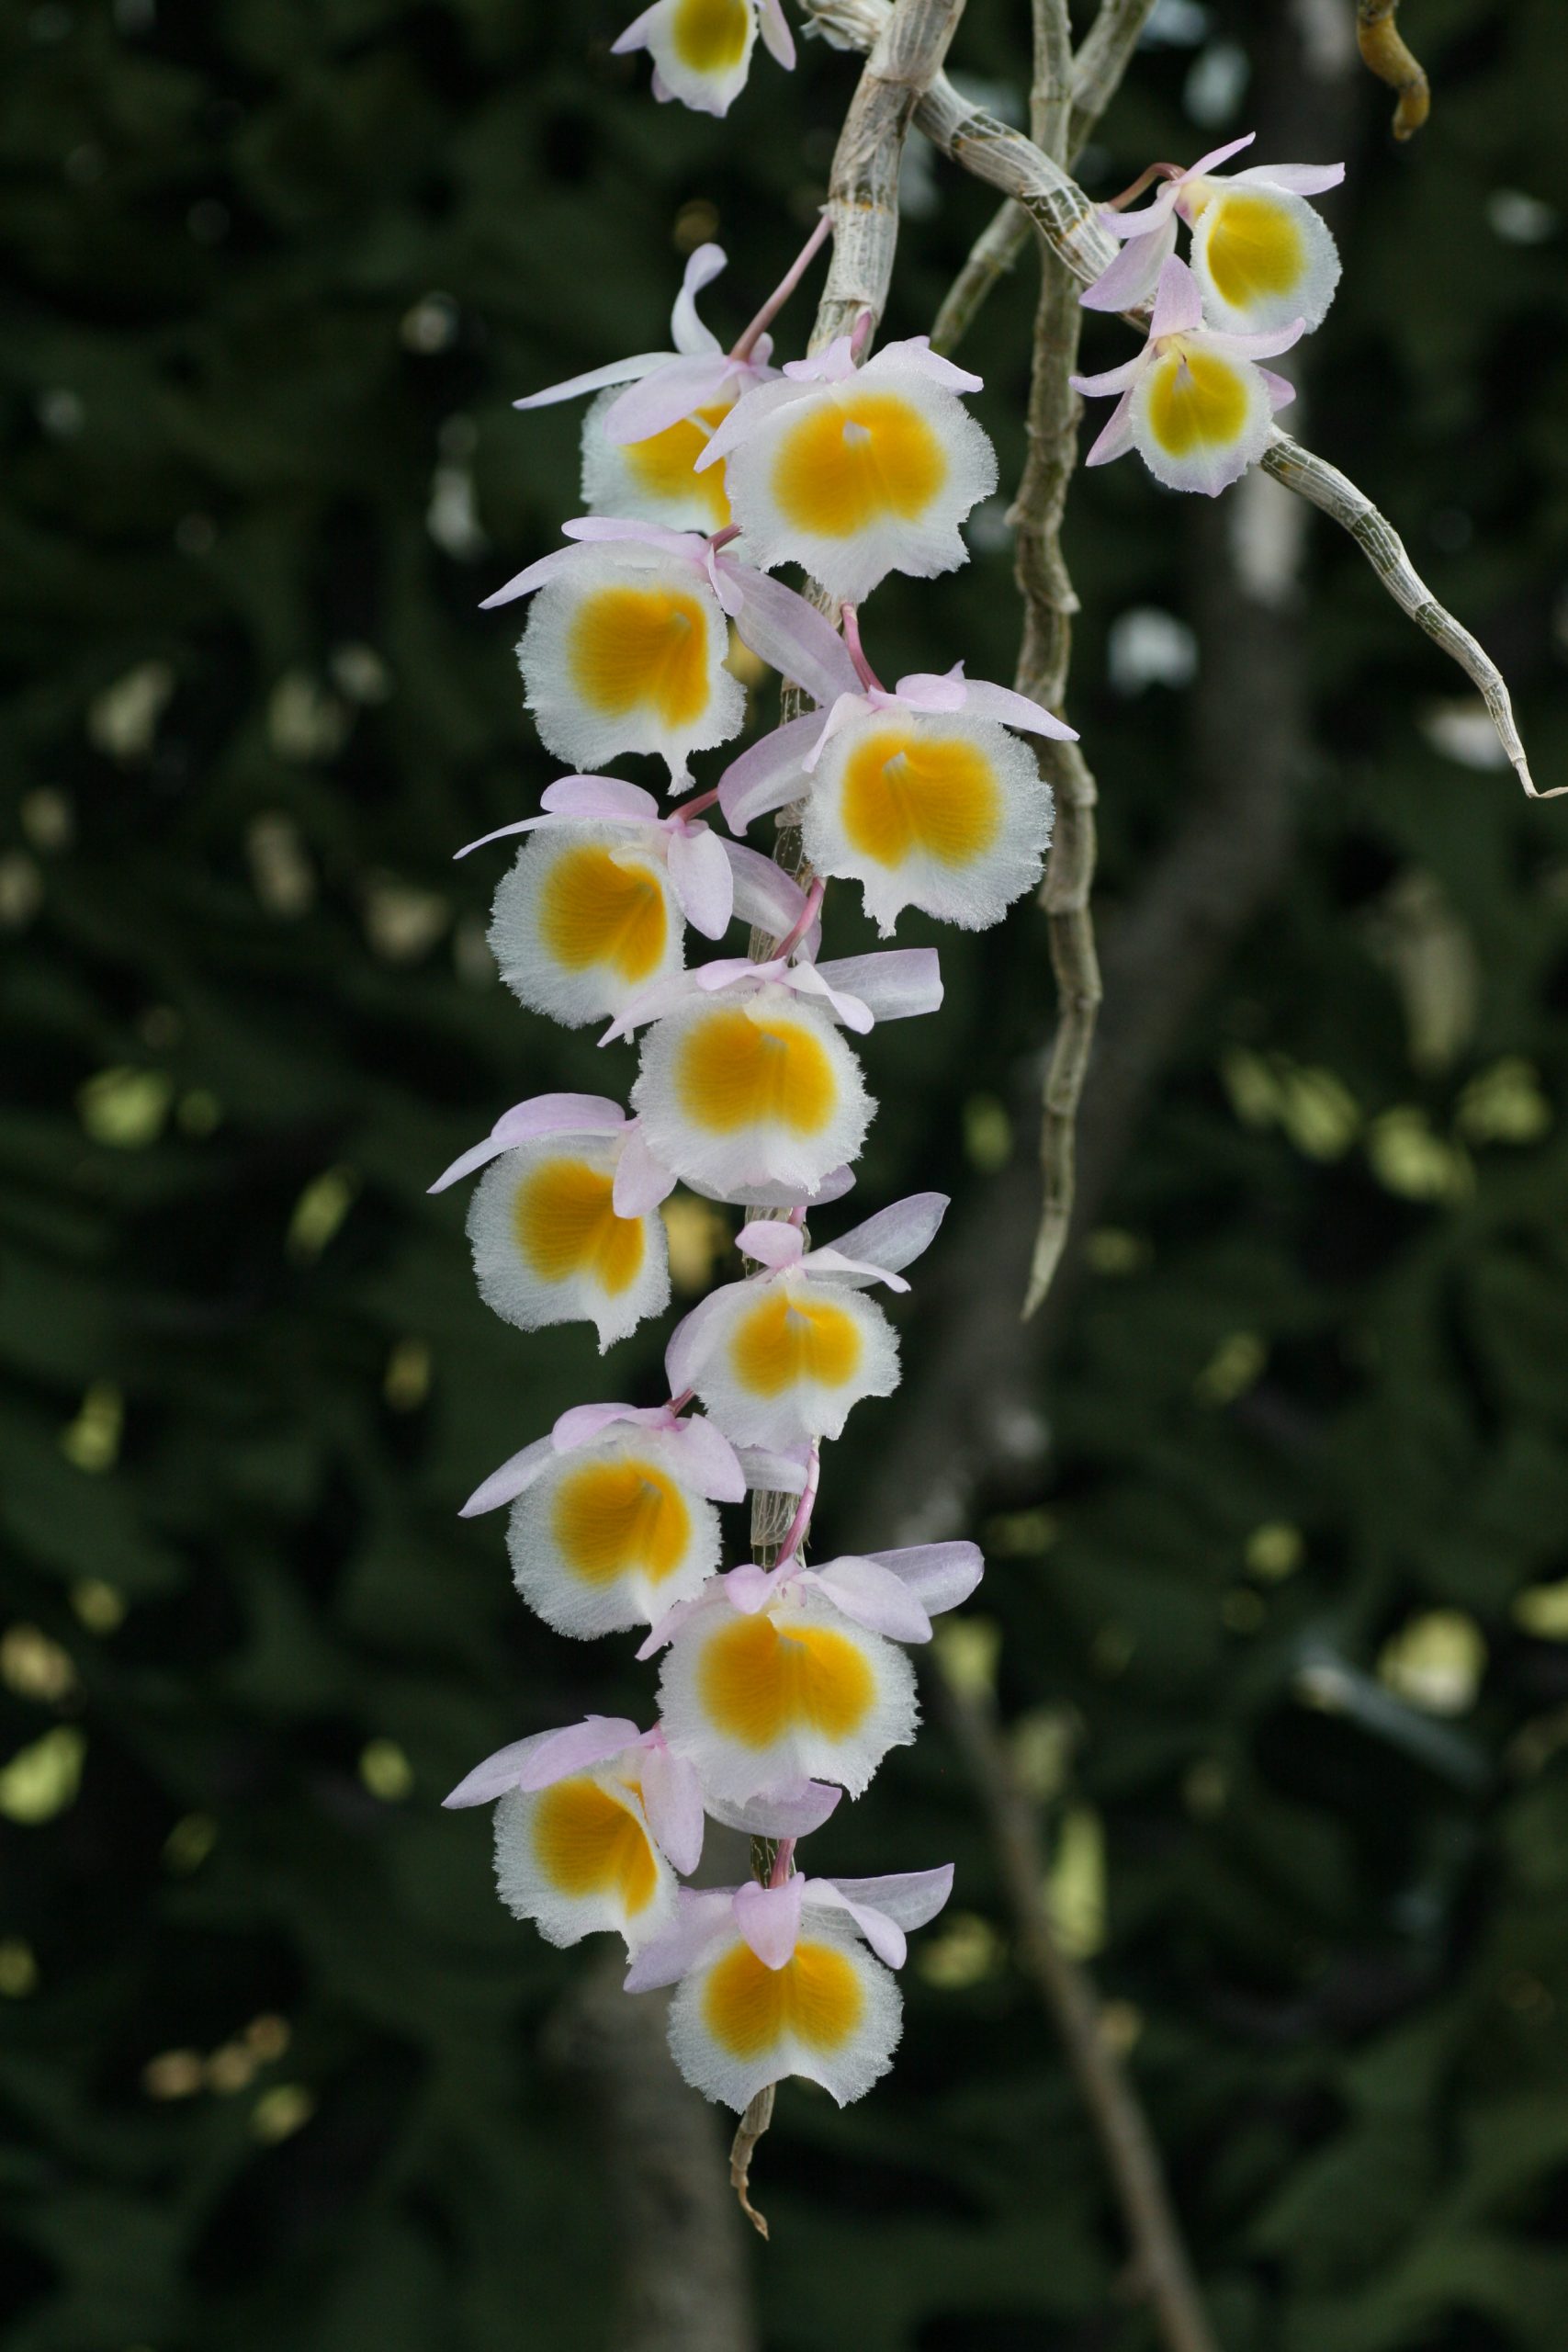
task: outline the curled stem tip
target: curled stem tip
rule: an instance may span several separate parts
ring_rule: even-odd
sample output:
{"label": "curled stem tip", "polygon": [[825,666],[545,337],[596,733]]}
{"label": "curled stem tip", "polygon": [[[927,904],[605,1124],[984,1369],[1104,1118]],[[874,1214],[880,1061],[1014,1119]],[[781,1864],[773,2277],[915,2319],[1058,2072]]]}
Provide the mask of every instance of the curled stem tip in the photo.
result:
{"label": "curled stem tip", "polygon": [[1430,89],[1427,74],[1399,32],[1395,20],[1398,0],[1357,0],[1357,40],[1362,61],[1371,73],[1398,94],[1392,127],[1395,140],[1407,141],[1427,119],[1430,105]]}
{"label": "curled stem tip", "polygon": [[730,2151],[730,2180],[742,2212],[765,2241],[770,2238],[770,2227],[764,2215],[751,2202],[750,2193],[750,2169],[755,2148],[772,2122],[776,2086],[768,2085],[751,2099],[741,2117]]}

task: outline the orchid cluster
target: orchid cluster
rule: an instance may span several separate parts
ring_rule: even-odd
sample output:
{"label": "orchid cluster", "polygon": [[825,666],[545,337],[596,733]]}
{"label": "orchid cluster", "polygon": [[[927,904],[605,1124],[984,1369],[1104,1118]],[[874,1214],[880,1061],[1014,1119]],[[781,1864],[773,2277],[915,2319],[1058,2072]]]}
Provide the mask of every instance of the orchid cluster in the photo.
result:
{"label": "orchid cluster", "polygon": [[[997,480],[991,445],[962,401],[979,382],[915,339],[864,356],[864,330],[775,369],[766,328],[826,233],[820,229],[762,313],[728,352],[697,318],[696,297],[725,263],[711,244],[692,254],[671,328],[673,349],[615,363],[518,404],[592,393],[582,438],[583,516],[488,603],[532,599],[517,655],[544,745],[576,770],[548,786],[540,810],[484,838],[523,837],[495,899],[491,937],[504,980],[525,1007],[637,1046],[630,1099],[547,1093],[513,1107],[432,1189],[477,1174],[468,1224],[480,1294],[519,1329],[592,1321],[603,1351],[670,1302],[663,1203],[677,1184],[740,1208],[741,1276],[711,1291],[670,1338],[665,1401],[576,1405],[481,1485],[466,1513],[505,1509],[517,1590],[549,1626],[573,1639],[637,1632],[660,1676],[653,1726],[598,1716],[513,1743],[470,1772],[447,1804],[495,1803],[496,1867],[502,1899],[555,1943],[616,1932],[631,1956],[628,1990],[671,1984],[671,2046],[692,2084],[738,2109],[791,2073],[852,2099],[886,2071],[898,2033],[904,1939],[947,1900],[950,1866],[863,1881],[805,1874],[796,1848],[917,1729],[908,1652],[981,1577],[974,1544],[941,1543],[807,1564],[823,1453],[859,1401],[897,1385],[898,1340],[881,1304],[936,1236],[947,1201],[919,1193],[812,1247],[806,1216],[843,1196],[874,1109],[852,1041],[941,1004],[937,953],[894,947],[838,959],[821,956],[827,881],[857,882],[885,939],[906,907],[971,928],[991,924],[1041,877],[1054,811],[1025,736],[1070,737],[1052,711],[953,667],[881,684],[863,650],[858,605],[890,571],[929,577],[967,560],[960,526]],[[730,664],[731,633],[815,705],[732,758],[710,788],[693,794],[690,762],[740,733],[747,696]],[[719,1510],[751,1489],[796,1498],[790,1525],[767,1559],[723,1568]],[[709,1818],[752,1836],[760,1876],[734,1889],[692,1888]],[[671,91],[682,27],[722,15],[666,0],[639,23]],[[805,843],[798,877],[732,836],[787,807]],[[672,808],[601,763],[651,752],[668,766]],[[753,924],[767,948],[688,964],[693,937],[718,944],[736,919]],[[839,608],[838,626],[772,571],[800,563]]]}
{"label": "orchid cluster", "polygon": [[[1099,217],[1123,248],[1080,300],[1087,308],[1117,312],[1154,301],[1146,342],[1134,359],[1106,373],[1071,378],[1074,390],[1090,396],[1121,395],[1085,463],[1095,467],[1136,448],[1156,478],[1171,488],[1217,494],[1259,459],[1269,440],[1274,413],[1295,398],[1293,386],[1260,363],[1281,354],[1323,322],[1341,269],[1332,234],[1306,199],[1342,182],[1344,164],[1256,166],[1225,175],[1214,168],[1252,143],[1250,133],[1206,154],[1190,167],[1155,164]],[[1130,213],[1120,209],[1154,179],[1161,183],[1148,204]],[[1190,262],[1177,258],[1178,222],[1190,232]]]}

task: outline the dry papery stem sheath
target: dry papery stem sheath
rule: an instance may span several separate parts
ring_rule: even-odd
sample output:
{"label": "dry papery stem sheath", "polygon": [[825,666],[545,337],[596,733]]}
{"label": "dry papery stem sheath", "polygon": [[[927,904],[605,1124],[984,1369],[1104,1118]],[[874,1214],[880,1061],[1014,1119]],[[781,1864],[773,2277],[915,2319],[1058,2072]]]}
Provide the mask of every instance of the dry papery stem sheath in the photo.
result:
{"label": "dry papery stem sheath", "polygon": [[1363,62],[1371,73],[1398,94],[1392,123],[1393,135],[1397,141],[1405,141],[1427,122],[1430,107],[1430,89],[1427,74],[1403,38],[1395,20],[1398,0],[1356,0],[1357,43]]}
{"label": "dry papery stem sheath", "polygon": [[[897,245],[899,167],[905,137],[921,95],[938,74],[961,16],[965,0],[900,0],[885,11],[840,134],[829,180],[829,210],[833,225],[831,255],[807,350],[816,354],[868,319],[863,331],[867,347],[886,308]],[[768,2086],[752,2099],[741,2117],[731,2148],[729,2175],[742,2211],[764,2239],[770,2234],[767,2220],[750,2200],[750,2174],[753,2152],[773,2120],[774,2086]],[[795,1497],[763,1488],[752,1491],[751,1506],[752,1559],[771,1567],[793,1515]],[[778,820],[774,861],[802,882],[807,882],[797,811],[784,810]],[[786,721],[797,716],[808,699],[786,683],[780,715]],[[778,943],[754,933],[750,947],[753,958],[767,958]],[[804,593],[835,618],[833,601],[809,580]],[[765,1865],[754,1855],[754,1875],[765,1878]],[[749,1218],[777,1214],[753,1207]]]}

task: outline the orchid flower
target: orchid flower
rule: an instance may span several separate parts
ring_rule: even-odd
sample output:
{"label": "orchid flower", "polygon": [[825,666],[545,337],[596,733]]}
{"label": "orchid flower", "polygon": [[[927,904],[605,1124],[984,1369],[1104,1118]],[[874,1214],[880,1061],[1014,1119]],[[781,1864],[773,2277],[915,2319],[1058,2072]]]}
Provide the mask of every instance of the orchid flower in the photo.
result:
{"label": "orchid flower", "polygon": [[887,345],[862,368],[856,366],[852,336],[842,336],[818,356],[785,365],[783,379],[748,391],[717,429],[696,462],[699,474],[724,458],[730,503],[750,559],[764,569],[796,561],[832,595],[858,602],[892,571],[928,578],[968,560],[959,525],[997,485],[996,458],[988,438],[955,394],[980,389],[982,380],[932,352],[926,336]]}
{"label": "orchid flower", "polygon": [[590,1716],[579,1724],[520,1740],[498,1751],[470,1772],[443,1802],[454,1810],[495,1801],[495,1867],[502,1898],[518,1918],[533,1920],[549,1942],[568,1946],[596,1930],[619,1931],[632,1954],[671,1922],[676,1909],[676,1871],[690,1872],[700,1862],[705,1819],[695,1770],[669,1748],[661,1727],[644,1734],[628,1719]]}
{"label": "orchid flower", "polygon": [[1136,357],[1104,375],[1071,377],[1072,389],[1090,396],[1122,394],[1118,405],[1084,461],[1090,466],[1110,462],[1134,447],[1156,479],[1175,489],[1218,494],[1258,459],[1268,443],[1273,412],[1295,397],[1290,383],[1257,363],[1290,348],[1304,332],[1302,319],[1269,334],[1239,335],[1204,327],[1198,285],[1187,265],[1169,257],[1163,263],[1147,342]]}
{"label": "orchid flower", "polygon": [[554,1093],[531,1099],[504,1114],[486,1139],[458,1157],[429,1189],[436,1193],[478,1169],[485,1169],[470,1204],[468,1227],[480,1295],[502,1318],[525,1330],[582,1318],[595,1324],[602,1351],[670,1302],[667,1238],[657,1207],[674,1180],[646,1166],[637,1148],[638,1137],[619,1104],[602,1097]]}
{"label": "orchid flower", "polygon": [[[557,383],[513,403],[518,410],[531,410],[592,391],[599,394],[588,410],[582,431],[582,496],[588,510],[652,521],[678,529],[719,530],[732,521],[722,469],[711,469],[699,478],[693,469],[709,436],[744,392],[778,375],[769,363],[773,341],[756,320],[728,354],[697,315],[694,297],[728,266],[722,247],[704,243],[689,256],[671,317],[672,351],[637,354]],[[781,303],[829,228],[827,217],[762,315]]]}
{"label": "orchid flower", "polygon": [[1191,261],[1210,324],[1239,334],[1269,333],[1300,320],[1306,330],[1322,323],[1338,281],[1340,266],[1333,234],[1304,198],[1338,186],[1345,176],[1344,164],[1260,165],[1221,177],[1213,168],[1250,145],[1257,135],[1250,132],[1211,152],[1184,172],[1168,164],[1151,167],[1165,177],[1149,204],[1134,213],[1101,207],[1100,220],[1123,243],[1123,250],[1079,300],[1089,308],[1112,311],[1139,307],[1154,294],[1165,263],[1176,251],[1178,218],[1192,231]]}
{"label": "orchid flower", "polygon": [[739,730],[745,714],[745,690],[725,667],[728,618],[752,651],[824,701],[854,684],[852,665],[838,633],[804,598],[727,553],[728,533],[711,540],[637,521],[589,515],[562,526],[570,544],[540,559],[484,601],[482,610],[538,592],[517,650],[526,699],[547,748],[585,768],[628,752],[653,752],[667,760],[675,790],[689,782],[688,754],[720,744]]}
{"label": "orchid flower", "polygon": [[861,1294],[874,1283],[899,1292],[909,1288],[899,1271],[929,1247],[946,1210],[946,1195],[915,1194],[855,1227],[832,1247],[807,1251],[798,1226],[755,1219],[737,1238],[741,1253],[756,1261],[761,1272],[711,1292],[675,1329],[667,1350],[666,1369],[672,1394],[695,1393],[716,1425],[738,1445],[792,1451],[820,1438],[838,1438],[854,1405],[867,1396],[892,1395],[898,1379],[897,1339],[881,1308]]}
{"label": "orchid flower", "polygon": [[620,1012],[642,987],[679,971],[683,964],[682,921],[710,939],[718,939],[736,916],[779,934],[787,933],[805,911],[805,894],[773,861],[717,834],[683,808],[664,816],[652,794],[613,776],[578,775],[558,779],[542,794],[543,814],[498,828],[458,852],[457,856],[506,837],[533,834],[497,891],[489,938],[503,979],[523,1003],[573,1027]]}
{"label": "orchid flower", "polygon": [[874,1111],[856,1058],[838,1032],[842,1025],[863,1035],[874,1022],[928,1011],[942,996],[935,951],[917,950],[829,962],[720,959],[652,987],[632,1001],[601,1042],[649,1023],[631,1098],[647,1150],[682,1180],[717,1199],[746,1199],[763,1206],[820,1196],[827,1180],[858,1153]]}
{"label": "orchid flower", "polygon": [[705,1791],[734,1803],[782,1780],[803,1775],[840,1783],[853,1796],[864,1789],[888,1748],[912,1742],[918,1719],[913,1675],[899,1645],[931,1640],[932,1613],[958,1605],[977,1585],[984,1566],[977,1546],[953,1543],[840,1558],[808,1568],[797,1553],[769,1572],[750,1563],[712,1578],[694,1598],[676,1602],[656,1624],[638,1657],[667,1649],[660,1686],[660,1713],[671,1747],[694,1764]]}
{"label": "orchid flower", "polygon": [[[1040,705],[998,684],[964,679],[961,662],[945,674],[908,673],[889,693],[866,671],[860,691],[777,729],[736,759],[719,780],[719,801],[729,824],[742,831],[755,816],[790,802],[804,801],[803,847],[815,873],[861,882],[866,909],[886,937],[906,905],[967,928],[986,928],[1039,880],[1052,830],[1053,799],[1032,753],[1008,729],[1073,741],[1077,732]],[[852,607],[845,607],[847,631],[855,628]]]}
{"label": "orchid flower", "polygon": [[660,102],[679,101],[692,109],[723,117],[745,84],[757,32],[777,62],[789,70],[795,63],[795,46],[780,0],[657,0],[612,43],[612,55],[647,49],[653,59],[653,94]]}
{"label": "orchid flower", "polygon": [[589,1638],[651,1623],[677,1601],[694,1597],[719,1564],[721,1533],[716,1502],[742,1500],[747,1489],[746,1472],[728,1441],[702,1416],[679,1417],[671,1405],[650,1409],[608,1403],[570,1408],[558,1419],[549,1435],[524,1448],[480,1485],[461,1512],[468,1518],[512,1503],[508,1543],[516,1589],[544,1621],[568,1637]]}
{"label": "orchid flower", "polygon": [[863,2096],[888,2069],[901,2028],[901,1999],[892,1973],[907,1956],[906,1932],[934,1918],[948,1900],[953,1873],[950,1865],[931,1871],[866,1879],[827,1879],[793,1874],[775,1884],[682,1892],[673,1921],[645,1943],[626,1974],[628,1992],[676,1984],[670,2021],[670,2046],[683,2077],[706,2097],[741,2111],[764,2086],[794,2074],[821,2085],[840,2106]]}

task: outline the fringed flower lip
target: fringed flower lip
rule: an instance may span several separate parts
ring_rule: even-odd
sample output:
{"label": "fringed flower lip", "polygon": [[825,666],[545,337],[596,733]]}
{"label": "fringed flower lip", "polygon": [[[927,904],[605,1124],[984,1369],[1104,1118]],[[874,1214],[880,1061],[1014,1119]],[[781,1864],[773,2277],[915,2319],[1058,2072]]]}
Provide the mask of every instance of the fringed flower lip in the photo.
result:
{"label": "fringed flower lip", "polygon": [[1292,384],[1258,363],[1292,347],[1305,330],[1303,319],[1265,334],[1235,334],[1204,326],[1199,287],[1188,266],[1171,256],[1162,266],[1146,345],[1131,361],[1101,375],[1071,377],[1072,389],[1091,397],[1120,394],[1118,404],[1084,461],[1089,466],[1105,464],[1135,447],[1155,477],[1174,489],[1216,495],[1255,464],[1268,444],[1273,413],[1295,397]]}
{"label": "fringed flower lip", "polygon": [[562,526],[569,544],[536,560],[482,602],[487,610],[539,591],[517,650],[527,700],[547,747],[585,769],[626,752],[650,752],[666,759],[675,792],[690,784],[689,753],[720,744],[739,729],[745,711],[745,690],[725,667],[728,621],[756,656],[826,704],[856,684],[852,660],[837,630],[804,598],[732,552],[733,527],[708,537],[632,518],[584,514]]}
{"label": "fringed flower lip", "polygon": [[817,1439],[839,1436],[853,1406],[867,1396],[891,1395],[898,1377],[897,1337],[879,1306],[858,1295],[875,1283],[898,1292],[908,1288],[899,1272],[930,1245],[945,1212],[948,1197],[935,1193],[910,1196],[855,1227],[823,1250],[804,1251],[798,1227],[757,1219],[738,1237],[741,1252],[760,1262],[757,1273],[711,1292],[675,1329],[666,1352],[666,1369],[672,1394],[694,1393],[734,1444],[792,1454]]}
{"label": "fringed flower lip", "polygon": [[982,380],[931,351],[925,336],[886,345],[858,368],[853,336],[841,336],[820,355],[786,365],[782,379],[750,390],[719,425],[695,463],[699,473],[724,459],[730,503],[752,560],[766,570],[795,560],[834,596],[857,602],[894,570],[922,578],[954,569],[968,560],[959,525],[997,486],[997,462],[989,439],[956,395],[979,389]]}
{"label": "fringed flower lip", "polygon": [[780,956],[763,965],[724,958],[645,990],[626,1011],[605,1037],[647,1023],[631,1100],[647,1151],[682,1181],[714,1199],[777,1208],[833,1196],[861,1148],[875,1106],[842,1031],[866,1032],[874,1021],[918,1015],[941,1001],[941,981],[934,951],[914,950],[835,960],[821,967]]}
{"label": "fringed flower lip", "polygon": [[667,1238],[657,1206],[673,1187],[674,1177],[651,1162],[624,1109],[607,1098],[563,1093],[535,1097],[502,1114],[489,1136],[459,1156],[428,1189],[435,1193],[482,1169],[467,1223],[481,1295],[503,1318],[526,1330],[579,1318],[595,1323],[602,1351],[670,1302]]}
{"label": "fringed flower lip", "polygon": [[457,859],[502,839],[564,827],[580,820],[595,820],[648,829],[648,844],[666,864],[672,890],[685,922],[707,939],[717,940],[736,916],[783,936],[794,929],[806,910],[806,894],[773,861],[716,833],[686,808],[664,813],[654,795],[635,785],[605,775],[577,775],[555,780],[541,795],[541,813],[494,829],[456,852]]}
{"label": "fringed flower lip", "polygon": [[808,1567],[796,1555],[767,1571],[751,1562],[714,1577],[697,1600],[675,1605],[655,1623],[637,1655],[639,1661],[651,1657],[673,1641],[697,1611],[724,1605],[744,1615],[753,1615],[795,1590],[818,1592],[855,1623],[894,1641],[923,1643],[932,1637],[931,1617],[961,1605],[976,1589],[985,1569],[980,1547],[967,1541],[951,1541],[840,1557]]}
{"label": "fringed flower lip", "polygon": [[907,1955],[907,1934],[938,1916],[952,1893],[952,1867],[870,1879],[823,1879],[796,1874],[767,1886],[681,1891],[673,1921],[641,1947],[625,1981],[631,1993],[676,1984],[669,2030],[671,2051],[684,2077],[706,2096],[739,2110],[765,2086],[792,2074],[818,2082],[841,2106],[863,2095],[888,2068],[901,2030],[901,1999],[892,1973]]}
{"label": "fringed flower lip", "polygon": [[646,48],[653,61],[652,88],[655,98],[719,117],[724,116],[745,84],[758,31],[773,58],[787,70],[794,66],[795,47],[780,0],[656,0],[611,45],[615,56]]}
{"label": "fringed flower lip", "polygon": [[1333,235],[1304,198],[1333,189],[1345,179],[1344,164],[1258,165],[1221,177],[1214,168],[1253,143],[1257,133],[1247,133],[1212,151],[1184,171],[1168,164],[1149,167],[1162,180],[1149,204],[1134,213],[1102,206],[1099,219],[1124,247],[1080,300],[1086,307],[1110,312],[1136,308],[1153,296],[1165,261],[1175,253],[1179,218],[1193,231],[1192,261],[1212,324],[1240,332],[1269,332],[1300,317],[1308,330],[1322,323],[1341,272]]}
{"label": "fringed flower lip", "polygon": [[777,729],[733,760],[717,783],[719,804],[730,827],[744,832],[754,820],[801,797],[834,735],[876,716],[956,716],[991,721],[1011,729],[1062,741],[1078,741],[1077,731],[1042,705],[998,684],[965,678],[961,661],[943,673],[907,673],[892,690],[857,679],[854,690],[838,695],[826,711],[815,710]]}
{"label": "fringed flower lip", "polygon": [[644,1734],[628,1719],[590,1716],[578,1724],[512,1743],[474,1769],[443,1802],[454,1810],[495,1801],[495,1862],[500,1893],[516,1917],[533,1920],[548,1941],[564,1946],[601,1929],[620,1932],[632,1953],[671,1922],[676,1909],[676,1871],[689,1872],[700,1862],[705,1821],[700,1782],[694,1770],[669,1748],[661,1726]]}

